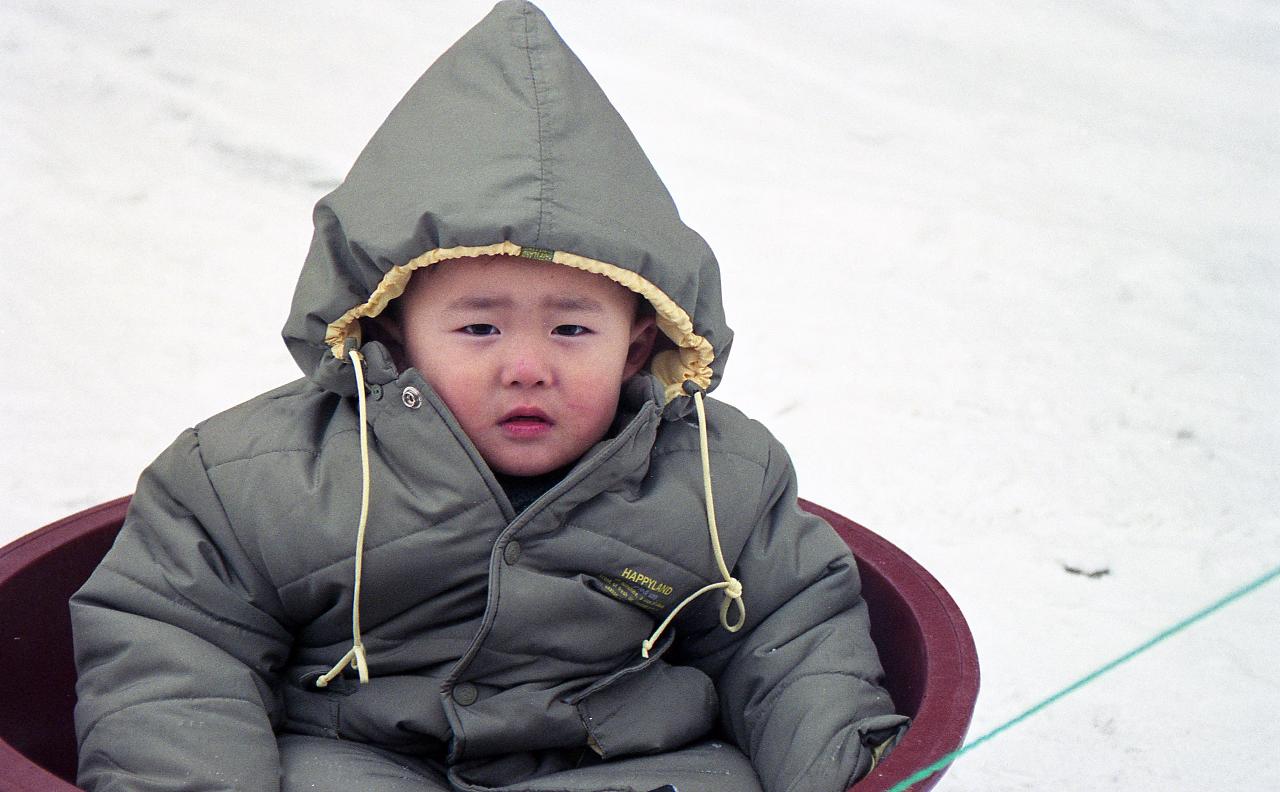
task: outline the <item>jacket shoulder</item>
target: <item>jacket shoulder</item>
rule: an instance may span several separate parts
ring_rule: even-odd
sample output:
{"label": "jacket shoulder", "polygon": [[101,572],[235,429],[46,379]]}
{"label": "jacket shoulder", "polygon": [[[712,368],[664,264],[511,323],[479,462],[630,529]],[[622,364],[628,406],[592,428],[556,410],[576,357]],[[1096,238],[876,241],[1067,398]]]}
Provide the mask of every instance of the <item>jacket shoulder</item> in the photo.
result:
{"label": "jacket shoulder", "polygon": [[300,379],[254,397],[200,422],[194,429],[206,467],[212,468],[225,463],[283,451],[316,451],[323,445],[327,437],[347,423],[334,418],[345,415],[342,398],[315,385],[306,379]]}
{"label": "jacket shoulder", "polygon": [[[748,416],[737,408],[723,401],[707,398],[705,401],[709,450],[713,456],[726,455],[753,463],[763,469],[769,468],[773,462],[785,454],[782,445],[762,423]],[[700,454],[697,413],[691,410],[685,417],[671,422],[660,434],[654,454],[689,452]]]}

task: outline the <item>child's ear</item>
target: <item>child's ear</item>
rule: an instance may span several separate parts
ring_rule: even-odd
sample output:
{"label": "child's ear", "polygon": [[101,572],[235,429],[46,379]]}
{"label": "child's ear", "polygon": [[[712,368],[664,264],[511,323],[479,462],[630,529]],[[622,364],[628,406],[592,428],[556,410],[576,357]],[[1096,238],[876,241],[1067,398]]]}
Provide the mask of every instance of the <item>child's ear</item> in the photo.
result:
{"label": "child's ear", "polygon": [[403,345],[404,340],[404,336],[400,318],[400,312],[393,312],[388,310],[374,320],[378,328],[385,336],[398,345]]}
{"label": "child's ear", "polygon": [[638,317],[633,324],[623,376],[624,381],[634,375],[647,365],[652,354],[658,330],[653,315]]}
{"label": "child's ear", "polygon": [[380,342],[386,347],[398,369],[403,371],[406,367],[406,357],[404,353],[403,333],[399,319],[399,312],[384,311],[381,315],[375,318],[364,317],[359,319],[365,340]]}

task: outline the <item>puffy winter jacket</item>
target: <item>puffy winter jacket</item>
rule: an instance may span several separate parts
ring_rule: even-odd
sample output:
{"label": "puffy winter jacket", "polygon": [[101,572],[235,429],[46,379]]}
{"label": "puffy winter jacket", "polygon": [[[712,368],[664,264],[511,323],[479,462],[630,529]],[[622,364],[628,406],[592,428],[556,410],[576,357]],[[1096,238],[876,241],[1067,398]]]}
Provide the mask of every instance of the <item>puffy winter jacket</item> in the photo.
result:
{"label": "puffy winter jacket", "polygon": [[[412,755],[439,757],[460,789],[490,788],[512,756],[589,749],[605,759],[669,751],[714,734],[729,739],[749,757],[767,792],[841,790],[872,763],[870,746],[903,725],[883,689],[852,558],[826,524],[797,510],[795,477],[785,451],[761,425],[711,398],[701,419],[696,404],[720,379],[732,334],[723,320],[717,261],[700,237],[685,226],[641,149],[593,80],[536,7],[505,1],[425,72],[375,135],[342,185],[316,206],[314,236],[285,329],[286,343],[307,376],[188,429],[143,475],[120,538],[72,604],[79,683],[80,781],[87,789],[278,789],[281,770],[276,735],[286,732],[356,741]],[[430,384],[365,334],[417,269],[478,253],[556,261],[610,277],[647,297],[669,342],[645,372],[627,383],[615,429],[558,483],[520,514]],[[707,513],[707,464],[715,495],[714,523]],[[325,674],[355,657],[361,673]]]}

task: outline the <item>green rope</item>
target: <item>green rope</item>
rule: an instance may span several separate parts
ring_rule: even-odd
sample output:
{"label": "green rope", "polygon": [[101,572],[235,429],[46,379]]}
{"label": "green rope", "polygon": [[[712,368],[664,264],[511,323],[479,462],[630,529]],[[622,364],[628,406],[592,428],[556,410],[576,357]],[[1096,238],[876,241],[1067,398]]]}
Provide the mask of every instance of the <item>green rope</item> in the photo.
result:
{"label": "green rope", "polygon": [[1251,593],[1280,576],[1280,566],[1263,575],[1159,633],[1147,641],[1104,665],[1031,707],[1017,716],[906,778],[890,788],[889,792],[907,792],[911,785],[948,766],[961,756],[1032,716],[1073,692],[1093,682],[1103,675],[1235,601]]}

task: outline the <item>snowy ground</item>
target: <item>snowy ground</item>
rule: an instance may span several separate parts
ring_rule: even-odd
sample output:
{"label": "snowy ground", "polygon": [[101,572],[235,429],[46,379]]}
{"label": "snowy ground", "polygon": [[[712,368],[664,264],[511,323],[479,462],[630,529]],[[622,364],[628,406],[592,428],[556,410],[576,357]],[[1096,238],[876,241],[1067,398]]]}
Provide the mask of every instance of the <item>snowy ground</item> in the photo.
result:
{"label": "snowy ground", "polygon": [[[544,1],[543,6],[628,119],[692,224],[717,248],[737,338],[722,395],[770,425],[797,458],[804,494],[864,522],[914,555],[951,590],[971,622],[983,664],[983,688],[971,735],[982,733],[1217,596],[1280,563],[1280,15],[1272,2],[1178,0],[858,3]],[[297,375],[277,335],[310,234],[309,207],[338,180],[387,110],[433,58],[487,10],[487,2],[207,3],[6,0],[0,9],[0,309],[9,373],[0,394],[0,542],[131,489],[138,471],[186,425]],[[962,758],[940,790],[1189,790],[1280,787],[1279,582]],[[1063,567],[1110,572],[1092,579]]]}

